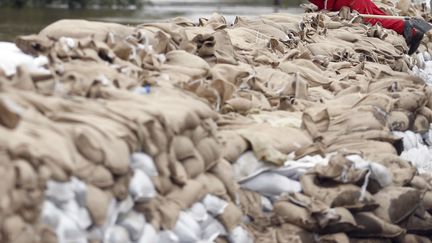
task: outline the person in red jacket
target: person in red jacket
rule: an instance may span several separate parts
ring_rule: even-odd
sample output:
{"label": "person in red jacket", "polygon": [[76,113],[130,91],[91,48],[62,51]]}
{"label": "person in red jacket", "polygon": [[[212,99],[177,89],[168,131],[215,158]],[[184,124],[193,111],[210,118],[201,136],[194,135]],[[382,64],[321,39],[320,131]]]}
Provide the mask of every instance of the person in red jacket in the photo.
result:
{"label": "person in red jacket", "polygon": [[[407,43],[410,48],[408,52],[409,55],[413,54],[418,48],[424,35],[422,31],[414,27],[410,22],[406,20],[396,19],[385,19],[369,18],[365,18],[364,21],[373,25],[380,23],[384,28],[391,29],[404,36]],[[387,15],[377,6],[370,0],[308,0],[317,6],[321,10],[335,11],[339,11],[343,7],[348,7],[352,10],[355,10],[361,14],[382,15]]]}

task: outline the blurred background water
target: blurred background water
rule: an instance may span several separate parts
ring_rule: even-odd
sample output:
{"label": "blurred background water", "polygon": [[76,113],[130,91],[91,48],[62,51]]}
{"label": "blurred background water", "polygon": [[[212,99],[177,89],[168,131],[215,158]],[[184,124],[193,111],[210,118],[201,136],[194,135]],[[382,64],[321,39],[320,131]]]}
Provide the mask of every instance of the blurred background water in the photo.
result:
{"label": "blurred background water", "polygon": [[[274,0],[211,0],[188,0],[184,1],[168,0],[153,0],[155,1],[144,0],[140,4],[136,4],[136,0],[126,0],[129,1],[135,1],[122,3],[123,2],[111,2],[109,5],[105,4],[79,5],[84,1],[93,1],[91,0],[69,0],[72,4],[65,2],[49,2],[45,5],[32,3],[27,3],[21,6],[17,6],[15,2],[4,2],[7,1],[25,1],[23,0],[0,0],[0,41],[13,41],[17,35],[23,35],[37,33],[48,24],[60,19],[86,19],[90,20],[114,22],[133,25],[136,24],[167,19],[178,16],[185,16],[196,22],[201,17],[210,17],[212,13],[217,12],[223,14],[231,22],[237,15],[242,16],[251,16],[276,12],[300,13],[303,11],[298,7],[302,0],[294,0],[280,1],[280,5],[274,6]],[[121,0],[110,0],[113,1],[123,1]]]}

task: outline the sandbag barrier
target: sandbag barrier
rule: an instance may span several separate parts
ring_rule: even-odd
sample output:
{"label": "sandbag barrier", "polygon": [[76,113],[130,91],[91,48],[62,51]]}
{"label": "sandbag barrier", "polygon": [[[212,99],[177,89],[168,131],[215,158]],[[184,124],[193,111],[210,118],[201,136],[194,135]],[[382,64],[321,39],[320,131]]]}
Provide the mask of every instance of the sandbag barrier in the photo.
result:
{"label": "sandbag barrier", "polygon": [[[415,69],[422,68],[420,55],[411,58],[403,54],[407,48],[402,37],[390,31],[361,24],[345,9],[339,13],[308,13],[302,16],[271,14],[250,19],[239,17],[232,24],[216,13],[209,19],[200,19],[198,24],[184,18],[132,27],[95,22],[63,20],[48,26],[37,35],[17,37],[16,44],[22,52],[39,57],[26,64],[0,72],[0,120],[3,187],[0,225],[2,242],[180,242],[214,241],[219,242],[363,242],[368,240],[406,242],[429,242],[431,227],[431,182],[427,159],[414,158],[409,149],[425,149],[421,141],[410,147],[415,133],[426,133],[432,120],[431,89]],[[423,8],[401,5],[396,10],[389,0],[379,5],[390,12],[429,17]],[[428,43],[420,48],[423,53],[430,53]]]}

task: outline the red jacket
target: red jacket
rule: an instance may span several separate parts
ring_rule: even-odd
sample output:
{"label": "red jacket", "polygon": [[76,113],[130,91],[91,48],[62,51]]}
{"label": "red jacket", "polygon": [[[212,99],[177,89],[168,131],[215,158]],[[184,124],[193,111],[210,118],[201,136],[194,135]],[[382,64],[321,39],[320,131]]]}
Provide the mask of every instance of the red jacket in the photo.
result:
{"label": "red jacket", "polygon": [[319,10],[325,9],[331,11],[332,11],[336,1],[338,0],[308,0],[312,3],[318,6]]}

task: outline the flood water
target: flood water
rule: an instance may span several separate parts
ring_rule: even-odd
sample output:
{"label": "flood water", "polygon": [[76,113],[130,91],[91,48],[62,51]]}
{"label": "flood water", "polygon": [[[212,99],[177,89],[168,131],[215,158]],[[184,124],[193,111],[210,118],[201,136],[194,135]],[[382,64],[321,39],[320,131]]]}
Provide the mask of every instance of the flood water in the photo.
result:
{"label": "flood water", "polygon": [[0,41],[13,41],[16,36],[37,33],[43,28],[54,21],[61,19],[85,19],[89,20],[113,22],[132,25],[137,24],[154,21],[159,21],[178,16],[184,16],[189,18],[194,21],[197,21],[199,17],[209,17],[212,13],[217,12],[223,14],[229,20],[238,15],[243,16],[250,16],[271,13],[276,11],[294,13],[301,13],[302,11],[297,4],[291,7],[276,9],[271,5],[230,4],[211,2],[213,3],[186,4],[176,3],[147,5],[140,9],[84,9],[71,10],[64,8],[26,8],[22,9],[0,8]]}

